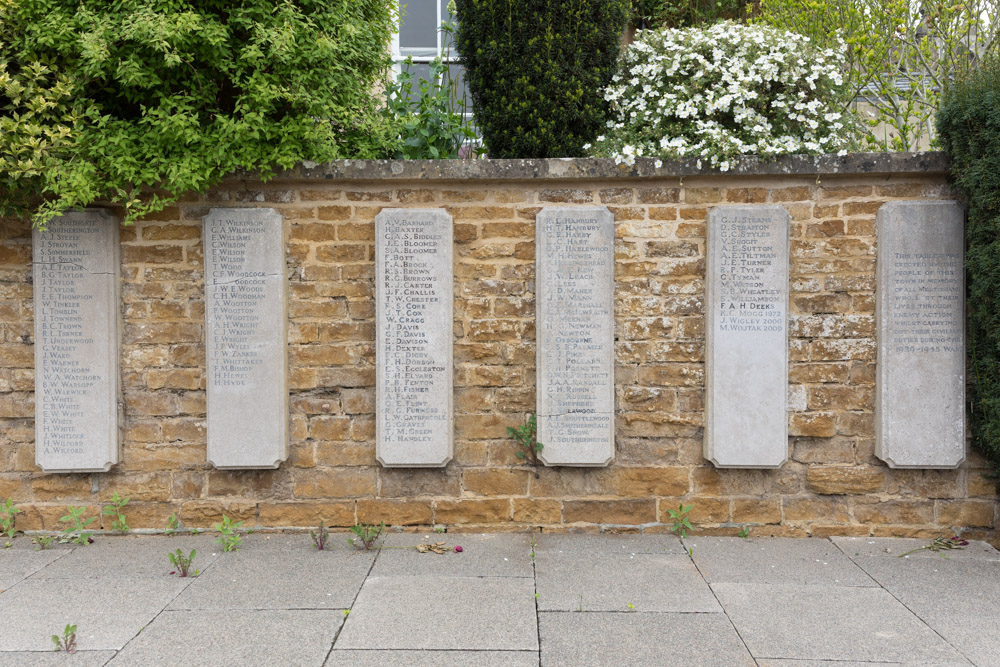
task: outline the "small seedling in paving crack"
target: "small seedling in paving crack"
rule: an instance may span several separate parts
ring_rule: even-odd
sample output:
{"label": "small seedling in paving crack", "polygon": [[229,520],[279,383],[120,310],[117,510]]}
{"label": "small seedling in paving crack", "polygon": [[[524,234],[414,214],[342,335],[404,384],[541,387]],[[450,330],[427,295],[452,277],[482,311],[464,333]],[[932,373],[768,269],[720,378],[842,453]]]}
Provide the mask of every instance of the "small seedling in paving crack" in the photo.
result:
{"label": "small seedling in paving crack", "polygon": [[342,611],[342,612],[346,619],[347,616],[348,617],[350,613],[350,609],[346,609]]}
{"label": "small seedling in paving crack", "polygon": [[366,550],[370,550],[384,531],[385,527],[384,521],[377,525],[360,523],[350,528],[351,532],[357,537],[353,538],[348,538],[348,542],[353,546]]}
{"label": "small seedling in paving crack", "polygon": [[739,530],[738,534],[739,538],[748,539],[750,534],[751,528],[748,526],[744,526]]}
{"label": "small seedling in paving crack", "polygon": [[535,537],[536,536],[532,535],[530,545],[531,547],[530,557],[532,561],[533,563],[535,559]]}
{"label": "small seedling in paving crack", "polygon": [[630,603],[627,603],[626,606],[628,611],[631,612],[635,611],[635,607],[634,604]]}
{"label": "small seedling in paving crack", "polygon": [[317,531],[310,530],[309,532],[316,549],[321,551],[326,549],[328,537],[329,537],[329,531],[325,526],[323,521],[321,521]]}
{"label": "small seedling in paving crack", "polygon": [[122,498],[114,491],[110,504],[103,507],[101,515],[113,517],[112,531],[122,533],[128,532],[129,529],[123,509],[129,502],[130,498]]}
{"label": "small seedling in paving crack", "polygon": [[176,513],[171,513],[167,520],[167,526],[165,530],[165,534],[170,535],[174,533],[179,531],[180,525],[180,519]]}
{"label": "small seedling in paving crack", "polygon": [[[961,550],[970,543],[957,535],[950,538],[943,538],[945,537],[936,538],[929,544],[909,551],[900,555],[901,558],[922,550],[928,550],[938,552],[952,550]],[[944,553],[939,555],[945,557]]]}
{"label": "small seedling in paving crack", "polygon": [[230,520],[228,516],[224,514],[222,523],[213,524],[213,529],[220,533],[219,537],[216,539],[216,543],[221,544],[224,552],[228,552],[237,551],[242,544],[242,537],[238,532],[244,522],[240,521],[235,523]]}
{"label": "small seedling in paving crack", "polygon": [[16,533],[15,524],[15,518],[16,514],[21,513],[21,510],[17,509],[12,499],[8,497],[4,504],[0,508],[0,533],[10,539],[14,538]]}
{"label": "small seedling in paving crack", "polygon": [[537,422],[535,413],[530,413],[525,424],[518,427],[507,427],[508,436],[517,442],[519,449],[516,453],[517,458],[528,462],[535,467],[535,478],[539,478],[539,468],[541,464],[539,457],[544,445],[537,441]]}
{"label": "small seedling in paving crack", "polygon": [[[174,552],[168,552],[169,559],[177,574],[181,577],[188,577],[190,569],[196,555],[196,550],[192,549],[188,556],[184,556],[183,551],[179,548]],[[196,569],[192,576],[197,576],[198,572]]]}
{"label": "small seedling in paving crack", "polygon": [[32,538],[32,543],[36,545],[35,548],[36,551],[41,550],[45,550],[49,548],[55,538],[54,536],[45,536],[39,535]]}
{"label": "small seedling in paving crack", "polygon": [[672,532],[684,538],[688,537],[688,532],[692,527],[688,516],[694,505],[685,506],[682,502],[676,510],[668,510],[669,517],[674,520],[671,528]]}
{"label": "small seedling in paving crack", "polygon": [[68,509],[69,513],[58,520],[59,522],[73,524],[61,531],[60,543],[74,543],[85,546],[91,543],[93,532],[88,532],[84,530],[87,526],[96,521],[97,517],[92,517],[88,519],[83,519],[83,513],[86,507],[78,507],[70,506]]}
{"label": "small seedling in paving crack", "polygon": [[67,624],[64,629],[62,636],[55,634],[52,635],[52,640],[55,645],[55,651],[65,651],[70,654],[76,653],[76,642],[77,626],[73,625]]}

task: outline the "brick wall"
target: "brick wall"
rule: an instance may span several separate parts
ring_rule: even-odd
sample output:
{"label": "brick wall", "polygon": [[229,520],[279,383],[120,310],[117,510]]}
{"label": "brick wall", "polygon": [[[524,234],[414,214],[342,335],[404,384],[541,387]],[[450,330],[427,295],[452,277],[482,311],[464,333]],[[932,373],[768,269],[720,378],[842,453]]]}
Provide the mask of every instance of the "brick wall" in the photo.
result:
{"label": "brick wall", "polygon": [[[107,474],[44,474],[34,466],[32,308],[30,228],[24,221],[3,220],[0,258],[0,499],[11,496],[26,513],[18,519],[22,529],[55,528],[67,505],[86,505],[91,515],[115,492],[130,497],[128,520],[133,527],[162,528],[173,511],[189,526],[206,526],[223,514],[261,526],[349,525],[380,521],[399,526],[447,525],[453,529],[668,530],[667,511],[684,502],[701,534],[734,534],[745,524],[757,535],[941,535],[956,526],[995,542],[996,492],[976,451],[959,470],[891,470],[874,457],[876,211],[887,200],[949,198],[943,157],[933,154],[792,160],[742,167],[732,174],[701,174],[690,163],[627,168],[596,160],[474,163],[348,163],[301,169],[268,182],[235,179],[121,231],[125,432],[122,462]],[[791,215],[789,461],[778,470],[717,470],[703,458],[705,237],[707,211],[720,203],[766,203],[782,204]],[[616,455],[612,466],[599,469],[545,468],[538,479],[518,461],[504,431],[535,409],[534,218],[541,207],[570,203],[607,204],[616,219]],[[206,461],[203,247],[199,222],[211,206],[274,206],[288,224],[290,399],[292,427],[289,459],[277,470],[233,472],[213,470]],[[382,469],[375,461],[374,217],[384,207],[444,207],[455,219],[455,459],[443,470]]]}

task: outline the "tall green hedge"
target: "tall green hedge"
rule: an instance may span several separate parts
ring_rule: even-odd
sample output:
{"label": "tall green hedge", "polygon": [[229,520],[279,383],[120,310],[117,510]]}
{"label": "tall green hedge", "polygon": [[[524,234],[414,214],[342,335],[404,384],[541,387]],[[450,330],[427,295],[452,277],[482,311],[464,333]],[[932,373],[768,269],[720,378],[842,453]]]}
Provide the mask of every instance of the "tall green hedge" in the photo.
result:
{"label": "tall green hedge", "polygon": [[942,145],[950,156],[953,183],[962,194],[968,206],[966,265],[968,298],[967,307],[967,335],[970,366],[970,387],[971,427],[974,444],[990,459],[994,474],[1000,475],[1000,59],[993,57],[966,77],[952,85],[946,95],[937,119]]}
{"label": "tall green hedge", "polygon": [[601,93],[614,74],[622,33],[629,14],[629,0],[456,0],[458,19],[456,43],[464,67],[476,120],[490,158],[538,158],[583,156],[585,144],[592,142],[605,125],[607,105]]}
{"label": "tall green hedge", "polygon": [[[392,150],[398,134],[382,112],[379,91],[390,65],[388,48],[396,20],[396,0],[0,0],[0,214],[32,215],[38,225],[66,209],[105,199],[125,207],[127,221],[162,207],[185,191],[206,189],[237,168],[267,171],[306,160],[382,157]],[[155,198],[148,197],[150,187],[159,189]]]}

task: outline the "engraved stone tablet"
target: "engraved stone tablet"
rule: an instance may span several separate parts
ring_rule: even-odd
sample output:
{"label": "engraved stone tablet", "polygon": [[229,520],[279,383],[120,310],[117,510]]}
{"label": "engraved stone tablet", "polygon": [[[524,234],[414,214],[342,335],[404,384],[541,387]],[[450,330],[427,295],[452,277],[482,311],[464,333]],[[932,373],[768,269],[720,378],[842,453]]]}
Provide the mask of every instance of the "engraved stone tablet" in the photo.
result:
{"label": "engraved stone tablet", "polygon": [[35,323],[35,431],[36,463],[47,472],[104,472],[120,459],[121,401],[119,375],[119,303],[120,267],[119,220],[105,210],[90,209],[69,213],[51,220],[46,231],[33,230],[33,272]]}
{"label": "engraved stone tablet", "polygon": [[538,441],[544,445],[539,457],[547,465],[572,466],[606,466],[612,461],[614,451],[614,219],[607,207],[547,207],[536,216],[537,279],[537,403]]}
{"label": "engraved stone tablet", "polygon": [[716,467],[753,468],[777,468],[785,462],[788,453],[787,425],[788,329],[787,325],[789,265],[789,216],[781,206],[723,206],[713,209],[709,217],[707,281],[705,455]]}
{"label": "engraved stone tablet", "polygon": [[205,261],[207,377],[207,450],[209,462],[221,469],[275,468],[287,458],[289,421],[287,384],[285,239],[283,218],[273,209],[241,208],[213,208],[205,218],[203,238]]}
{"label": "engraved stone tablet", "polygon": [[964,236],[964,214],[957,202],[888,202],[881,207],[877,220],[878,246],[878,363],[876,419],[876,455],[894,468],[956,468],[965,459]]}
{"label": "engraved stone tablet", "polygon": [[440,467],[446,465],[453,455],[453,333],[453,233],[451,216],[441,209],[384,209],[376,218],[377,350],[377,439],[376,458],[386,467]]}

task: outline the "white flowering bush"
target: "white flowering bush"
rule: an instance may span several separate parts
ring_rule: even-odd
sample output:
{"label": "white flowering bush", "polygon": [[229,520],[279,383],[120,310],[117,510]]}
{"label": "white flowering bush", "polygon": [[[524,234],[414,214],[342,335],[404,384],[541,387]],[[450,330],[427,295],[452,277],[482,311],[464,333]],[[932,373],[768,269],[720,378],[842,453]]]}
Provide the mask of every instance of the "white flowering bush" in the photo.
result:
{"label": "white flowering bush", "polygon": [[604,95],[612,106],[606,132],[588,148],[592,155],[614,157],[618,163],[634,164],[636,157],[677,158],[693,157],[725,172],[733,159],[744,154],[768,157],[784,154],[818,154],[844,151],[853,139],[855,123],[844,116],[843,54],[833,49],[812,49],[807,37],[764,26],[723,22],[704,28],[641,31],[622,56],[620,68]]}

